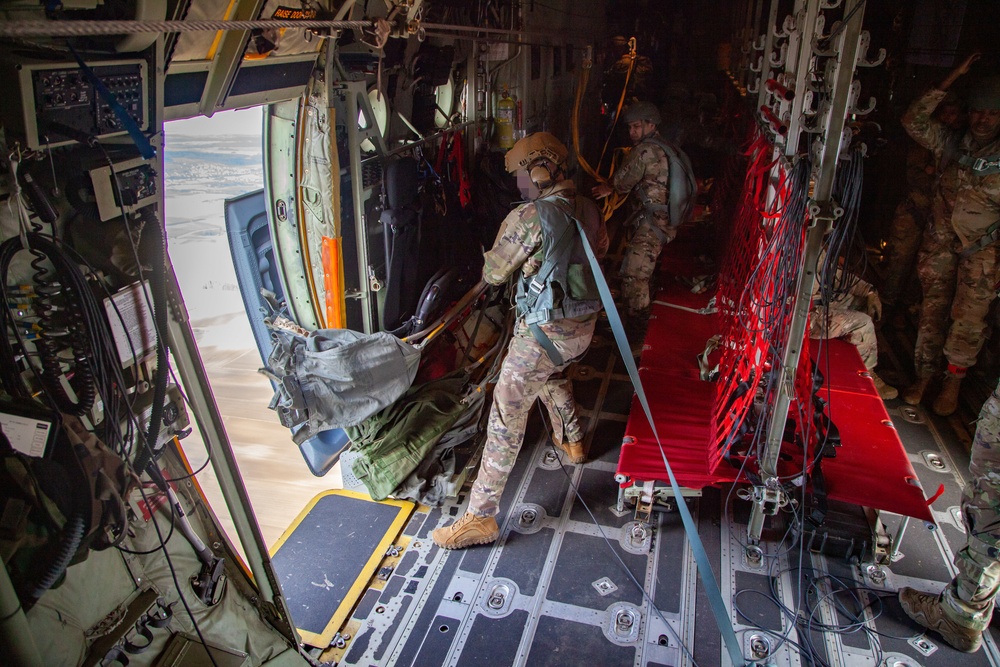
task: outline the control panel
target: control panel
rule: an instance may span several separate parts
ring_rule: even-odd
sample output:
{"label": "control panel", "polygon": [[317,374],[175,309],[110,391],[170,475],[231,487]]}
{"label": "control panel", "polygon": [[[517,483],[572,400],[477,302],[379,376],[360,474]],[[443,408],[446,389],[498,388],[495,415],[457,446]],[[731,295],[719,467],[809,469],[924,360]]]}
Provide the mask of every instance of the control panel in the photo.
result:
{"label": "control panel", "polygon": [[[25,105],[19,112],[14,105],[4,105],[3,118],[7,133],[23,140],[29,149],[52,147],[125,133],[126,129],[108,101],[101,95],[91,80],[76,63],[37,63],[33,62],[4,67],[4,77],[8,83],[13,74]],[[91,70],[141,129],[146,129],[149,104],[147,80],[147,62],[137,59],[90,63]]]}
{"label": "control panel", "polygon": [[105,165],[90,170],[100,220],[105,221],[118,217],[124,212],[130,212],[156,202],[157,191],[157,175],[153,165],[153,161],[138,158],[118,163],[113,166]]}

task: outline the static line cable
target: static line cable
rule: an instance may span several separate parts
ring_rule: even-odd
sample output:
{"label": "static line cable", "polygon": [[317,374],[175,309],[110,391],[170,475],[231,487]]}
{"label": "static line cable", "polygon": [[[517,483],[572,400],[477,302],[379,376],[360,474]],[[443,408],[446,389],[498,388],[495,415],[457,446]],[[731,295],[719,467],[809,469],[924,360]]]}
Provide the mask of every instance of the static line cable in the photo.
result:
{"label": "static line cable", "polygon": [[[581,494],[578,485],[573,481],[573,477],[564,464],[560,463],[561,469],[567,477],[574,494],[588,514],[597,530],[620,565],[624,574],[628,577],[640,592],[651,608],[677,642],[683,654],[689,659],[694,667],[699,667],[692,652],[684,643],[678,632],[667,620],[660,609],[656,605],[650,594],[628,567],[607,535]],[[550,440],[550,448],[558,457],[558,453],[552,433],[545,420],[546,416],[542,415],[541,419]]]}
{"label": "static line cable", "polygon": [[155,21],[141,20],[112,20],[6,21],[0,22],[0,36],[9,37],[70,37],[148,33],[165,33],[217,31],[248,31],[258,29],[291,28],[346,30],[351,29],[374,29],[377,21],[289,20],[267,20],[204,20],[194,21],[172,20]]}
{"label": "static line cable", "polygon": [[715,619],[725,648],[734,666],[743,667],[749,664],[744,657],[709,559],[691,514],[684,500],[681,489],[668,460],[655,424],[635,362],[630,353],[622,322],[597,259],[580,222],[574,220],[583,243],[583,247],[591,267],[612,331],[636,394],[658,446],[671,488],[677,501],[677,505],[704,591]]}
{"label": "static line cable", "polygon": [[[419,26],[424,29],[429,30],[443,30],[461,32],[484,33],[512,36],[538,36],[552,38],[554,36],[552,31],[529,31],[495,28],[486,28],[482,27],[420,22]],[[567,42],[570,37],[582,37],[587,38],[588,36],[581,33],[563,35],[557,41]]]}
{"label": "static line cable", "polygon": [[[289,28],[344,30],[376,29],[377,20],[296,20],[261,19],[257,20],[107,20],[9,21],[0,22],[0,37],[70,37],[148,33],[210,32],[221,31],[248,31],[258,29]],[[414,22],[411,27],[418,29],[500,35],[514,37],[553,37],[551,32],[527,31],[432,23]],[[565,42],[571,35],[567,35],[556,41]]]}

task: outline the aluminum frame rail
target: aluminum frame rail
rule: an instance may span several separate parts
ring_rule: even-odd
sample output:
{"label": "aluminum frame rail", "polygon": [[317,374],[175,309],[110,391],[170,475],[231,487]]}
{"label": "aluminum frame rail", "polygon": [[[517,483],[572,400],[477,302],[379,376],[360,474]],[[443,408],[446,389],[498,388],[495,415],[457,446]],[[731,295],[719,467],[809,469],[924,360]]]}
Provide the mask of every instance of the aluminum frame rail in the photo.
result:
{"label": "aluminum frame rail", "polygon": [[[754,502],[748,527],[748,539],[751,544],[759,544],[766,516],[775,514],[783,501],[783,493],[777,473],[777,466],[789,409],[794,398],[796,376],[801,358],[818,260],[824,239],[842,210],[832,197],[847,115],[851,109],[853,76],[859,60],[865,0],[847,0],[844,9],[846,23],[840,26],[831,46],[837,53],[831,79],[826,82],[830,99],[822,108],[819,160],[814,170],[815,187],[808,207],[809,221],[802,270],[797,281],[792,318],[779,370],[778,394],[770,414],[764,451],[759,463],[762,482],[754,488]],[[796,5],[795,29],[789,38],[788,58],[794,54],[796,96],[792,99],[785,153],[789,158],[796,154],[802,129],[805,95],[811,70],[809,64],[816,51],[816,34],[821,10],[830,6],[823,0],[799,0]],[[770,59],[771,53],[764,53],[763,58]]]}

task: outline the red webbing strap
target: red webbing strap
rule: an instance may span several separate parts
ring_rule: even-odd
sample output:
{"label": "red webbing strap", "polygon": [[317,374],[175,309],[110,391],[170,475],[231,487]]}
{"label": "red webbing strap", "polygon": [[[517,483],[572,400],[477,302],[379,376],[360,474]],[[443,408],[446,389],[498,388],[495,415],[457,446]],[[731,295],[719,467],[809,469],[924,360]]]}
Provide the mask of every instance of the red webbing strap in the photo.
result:
{"label": "red webbing strap", "polygon": [[[442,137],[434,168],[437,173],[452,183],[458,185],[458,196],[463,209],[471,203],[471,186],[467,170],[465,169],[463,145],[461,132],[456,131],[445,133]],[[448,162],[444,162],[446,153]],[[441,171],[447,166],[447,171]]]}

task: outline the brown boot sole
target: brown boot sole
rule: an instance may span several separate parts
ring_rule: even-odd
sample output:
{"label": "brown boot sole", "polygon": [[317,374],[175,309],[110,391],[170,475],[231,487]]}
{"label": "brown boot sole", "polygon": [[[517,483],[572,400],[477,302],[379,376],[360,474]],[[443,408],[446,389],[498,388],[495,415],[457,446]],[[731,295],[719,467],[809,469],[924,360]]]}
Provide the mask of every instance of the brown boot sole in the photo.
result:
{"label": "brown boot sole", "polygon": [[437,546],[444,549],[453,550],[466,548],[471,546],[487,544],[495,542],[499,536],[499,530],[496,533],[478,538],[469,539],[451,544],[440,541],[432,532],[432,540]]}

